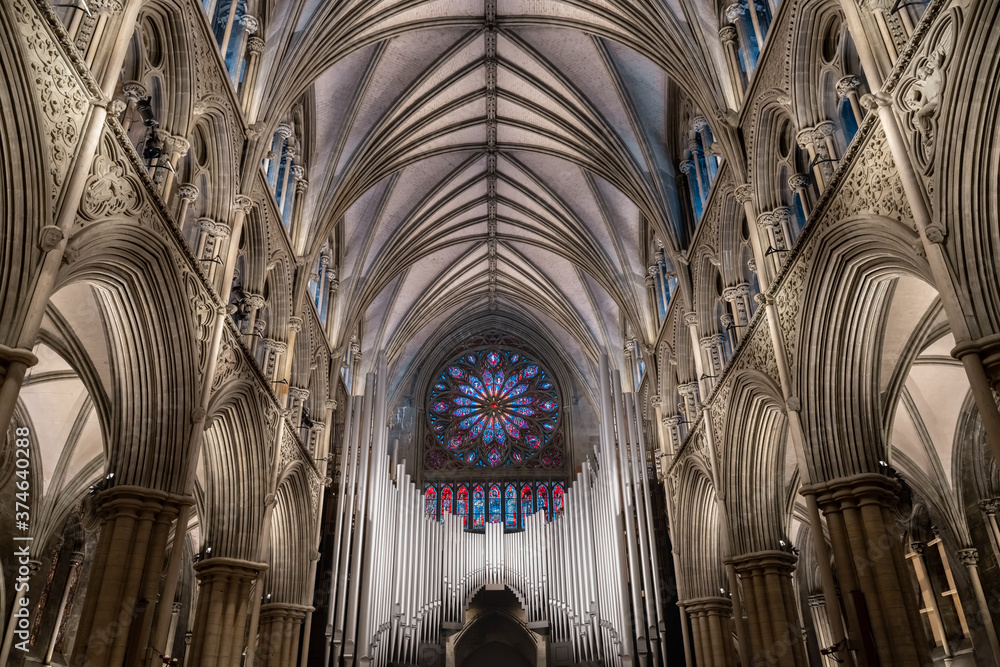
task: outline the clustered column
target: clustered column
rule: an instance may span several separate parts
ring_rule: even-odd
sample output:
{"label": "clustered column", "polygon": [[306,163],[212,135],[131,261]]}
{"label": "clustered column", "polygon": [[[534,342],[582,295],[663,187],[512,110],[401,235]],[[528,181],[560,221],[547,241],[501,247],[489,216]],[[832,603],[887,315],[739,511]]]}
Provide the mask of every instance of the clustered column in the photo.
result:
{"label": "clustered column", "polygon": [[252,585],[266,568],[266,564],[228,558],[210,558],[196,563],[194,567],[199,584],[199,595],[189,658],[185,663],[205,667],[240,667],[245,642],[245,628]]}
{"label": "clustered column", "polygon": [[260,667],[287,667],[295,664],[303,621],[307,613],[312,608],[301,605],[281,603],[269,603],[261,606],[260,619],[260,626],[257,653],[258,658],[257,663]]}
{"label": "clustered column", "polygon": [[784,667],[798,667],[807,665],[792,582],[792,573],[795,569],[796,557],[783,551],[770,550],[737,556],[732,561],[740,580],[748,618],[748,626],[753,652],[752,664],[769,665],[775,664]]}
{"label": "clustered column", "polygon": [[732,602],[726,597],[706,597],[683,601],[684,612],[689,616],[691,625],[691,641],[695,648],[696,664],[700,667],[729,667],[736,664],[736,659],[732,639],[733,634],[731,618],[732,614]]}
{"label": "clustered column", "polygon": [[[927,644],[922,623],[917,610],[910,577],[895,528],[894,508],[899,485],[895,480],[877,473],[864,473],[827,482],[803,486],[801,492],[805,497],[814,496],[826,519],[840,588],[843,592],[848,622],[869,664],[896,665],[902,667],[923,665]],[[871,642],[866,641],[868,626],[871,631]]]}

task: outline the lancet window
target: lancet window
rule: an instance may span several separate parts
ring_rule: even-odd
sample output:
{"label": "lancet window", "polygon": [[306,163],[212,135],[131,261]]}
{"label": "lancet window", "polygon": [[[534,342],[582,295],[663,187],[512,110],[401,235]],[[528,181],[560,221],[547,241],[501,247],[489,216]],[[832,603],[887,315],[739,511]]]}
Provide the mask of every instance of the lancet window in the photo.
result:
{"label": "lancet window", "polygon": [[[501,523],[506,531],[517,531],[524,528],[524,520],[537,512],[545,512],[546,521],[556,520],[565,514],[565,482],[519,482],[461,483],[456,486],[446,482],[429,482],[424,484],[424,510],[427,515],[444,522],[445,515],[453,514],[462,518],[466,530],[478,531],[484,530],[487,523]],[[471,503],[468,501],[471,488]]]}

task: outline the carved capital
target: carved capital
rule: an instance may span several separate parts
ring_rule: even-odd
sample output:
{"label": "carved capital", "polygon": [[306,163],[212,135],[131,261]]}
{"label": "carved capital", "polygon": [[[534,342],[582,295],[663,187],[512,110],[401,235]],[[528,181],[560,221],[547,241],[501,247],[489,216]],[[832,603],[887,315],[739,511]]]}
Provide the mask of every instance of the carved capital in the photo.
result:
{"label": "carved capital", "polygon": [[259,22],[256,17],[249,15],[245,15],[239,20],[248,35],[254,35],[259,29]]}
{"label": "carved capital", "polygon": [[200,194],[200,189],[192,183],[185,183],[178,186],[178,194],[181,199],[192,203],[197,200]]}
{"label": "carved capital", "polygon": [[927,239],[932,243],[937,244],[941,244],[944,242],[946,235],[944,228],[939,225],[929,225],[924,232]]}
{"label": "carved capital", "polygon": [[246,296],[246,302],[248,307],[253,310],[258,310],[265,305],[265,300],[262,295],[252,294],[247,293]]}
{"label": "carved capital", "polygon": [[115,99],[108,105],[108,115],[119,119],[127,108],[127,102],[121,99]]}
{"label": "carved capital", "polygon": [[815,131],[819,137],[825,138],[828,137],[832,137],[836,132],[836,124],[832,121],[827,120],[822,122],[821,122],[815,126]]}
{"label": "carved capital", "polygon": [[682,417],[678,415],[663,417],[661,421],[663,426],[669,428],[674,428],[680,425],[683,421]]}
{"label": "carved capital", "polygon": [[740,3],[735,3],[726,7],[725,14],[726,18],[732,23],[736,23],[745,12],[746,8]]}
{"label": "carved capital", "polygon": [[138,81],[128,81],[123,84],[123,94],[133,102],[139,99],[147,97],[147,88]]}
{"label": "carved capital", "polygon": [[294,165],[292,168],[292,176],[296,181],[300,181],[304,179],[306,175],[306,170],[304,166],[300,165]]}
{"label": "carved capital", "polygon": [[737,29],[732,25],[724,25],[719,31],[719,36],[723,43],[727,45],[733,45],[737,42],[738,36]]}
{"label": "carved capital", "polygon": [[282,123],[277,126],[275,133],[283,140],[288,139],[292,134],[292,129],[289,125]]}
{"label": "carved capital", "polygon": [[326,411],[333,411],[337,409],[338,405],[337,401],[334,399],[327,399],[324,403],[324,407]]}
{"label": "carved capital", "polygon": [[234,198],[234,202],[233,206],[235,210],[240,211],[245,214],[249,213],[253,205],[253,202],[251,198],[245,195],[238,195]]}
{"label": "carved capital", "polygon": [[695,132],[699,132],[708,127],[708,122],[706,118],[702,115],[698,115],[693,117],[691,121],[691,127]]}
{"label": "carved capital", "polygon": [[810,145],[814,145],[818,137],[817,136],[814,128],[806,128],[799,131],[796,136],[796,141],[799,147],[806,150]]}
{"label": "carved capital", "polygon": [[692,160],[683,160],[680,164],[680,169],[683,174],[687,175],[691,173],[694,167],[694,164]]}
{"label": "carved capital", "polygon": [[978,565],[979,557],[978,550],[975,548],[966,548],[958,550],[957,555],[961,563],[967,567],[974,567]]}
{"label": "carved capital", "polygon": [[809,186],[810,180],[809,176],[805,174],[793,174],[788,180],[788,187],[793,191],[803,190]]}
{"label": "carved capital", "polygon": [[836,84],[836,90],[839,97],[843,98],[856,91],[861,82],[857,76],[853,75],[849,75],[840,79]]}
{"label": "carved capital", "polygon": [[790,396],[786,401],[786,407],[788,411],[795,412],[801,412],[801,402],[799,398],[795,396]]}
{"label": "carved capital", "polygon": [[684,324],[689,327],[693,326],[697,326],[699,319],[697,313],[692,311],[684,314],[683,319]]}
{"label": "carved capital", "polygon": [[742,204],[753,203],[753,187],[749,184],[745,184],[735,188],[734,195],[738,202]]}
{"label": "carved capital", "polygon": [[259,56],[263,53],[265,46],[265,40],[257,35],[253,35],[248,40],[248,51],[251,56]]}
{"label": "carved capital", "polygon": [[303,322],[302,318],[293,316],[289,318],[288,325],[288,329],[297,333],[301,331]]}

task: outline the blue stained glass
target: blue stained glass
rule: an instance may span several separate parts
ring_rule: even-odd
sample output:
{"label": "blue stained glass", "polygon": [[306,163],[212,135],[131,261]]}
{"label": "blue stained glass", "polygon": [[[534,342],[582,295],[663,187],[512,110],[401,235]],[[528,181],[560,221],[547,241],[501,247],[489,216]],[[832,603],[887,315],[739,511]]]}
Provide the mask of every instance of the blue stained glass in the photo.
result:
{"label": "blue stained glass", "polygon": [[502,510],[500,487],[495,484],[490,487],[489,498],[489,523],[500,523]]}
{"label": "blue stained glass", "polygon": [[[445,368],[433,389],[428,403],[429,423],[439,446],[440,457],[455,456],[468,465],[490,467],[518,464],[535,458],[544,467],[562,467],[561,441],[554,440],[559,406],[552,383],[541,366],[513,351],[486,348],[463,356]],[[437,470],[447,458],[440,458]],[[541,451],[547,444],[556,444],[555,448],[547,447]]]}
{"label": "blue stained glass", "polygon": [[505,494],[505,526],[510,529],[514,529],[518,527],[517,514],[517,496],[516,491],[513,485],[507,484]]}
{"label": "blue stained glass", "polygon": [[533,496],[530,484],[524,484],[521,491],[521,503],[522,517],[526,517],[532,514],[534,510]]}
{"label": "blue stained glass", "polygon": [[485,501],[483,487],[478,485],[474,489],[472,501],[472,523],[474,529],[478,529],[483,528],[485,519]]}

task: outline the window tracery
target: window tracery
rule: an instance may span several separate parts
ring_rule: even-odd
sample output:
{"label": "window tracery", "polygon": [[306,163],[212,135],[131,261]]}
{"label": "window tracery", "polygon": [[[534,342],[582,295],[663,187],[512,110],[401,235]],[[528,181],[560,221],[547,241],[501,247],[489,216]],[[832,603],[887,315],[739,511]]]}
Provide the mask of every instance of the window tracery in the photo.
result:
{"label": "window tracery", "polygon": [[426,466],[432,470],[459,467],[488,467],[562,468],[563,462],[559,398],[553,380],[540,365],[517,350],[492,347],[461,354],[442,370],[431,389],[428,407],[431,436],[425,459]]}

